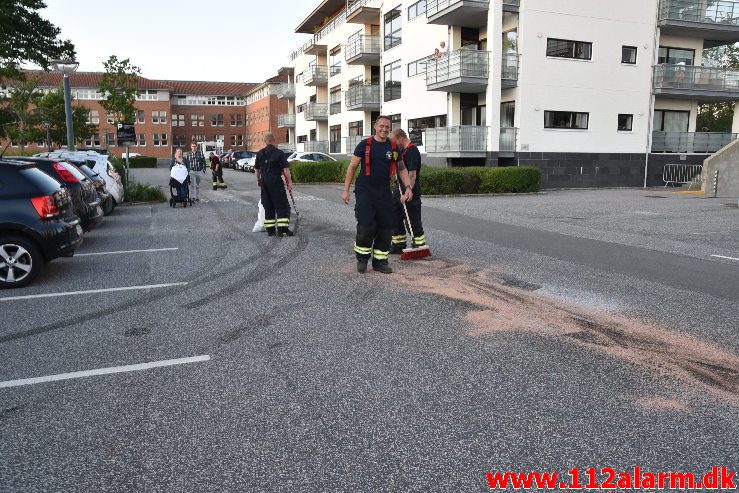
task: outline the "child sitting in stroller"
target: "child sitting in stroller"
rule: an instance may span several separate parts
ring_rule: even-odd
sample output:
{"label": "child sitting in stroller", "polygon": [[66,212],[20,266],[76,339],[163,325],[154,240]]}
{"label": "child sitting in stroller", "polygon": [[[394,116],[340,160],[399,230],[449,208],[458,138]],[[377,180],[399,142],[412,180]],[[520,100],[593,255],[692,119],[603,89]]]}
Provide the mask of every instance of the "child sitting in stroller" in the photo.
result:
{"label": "child sitting in stroller", "polygon": [[177,203],[182,203],[185,208],[190,203],[189,192],[190,179],[189,175],[189,171],[182,157],[182,150],[178,149],[172,161],[170,169],[170,206],[174,208]]}

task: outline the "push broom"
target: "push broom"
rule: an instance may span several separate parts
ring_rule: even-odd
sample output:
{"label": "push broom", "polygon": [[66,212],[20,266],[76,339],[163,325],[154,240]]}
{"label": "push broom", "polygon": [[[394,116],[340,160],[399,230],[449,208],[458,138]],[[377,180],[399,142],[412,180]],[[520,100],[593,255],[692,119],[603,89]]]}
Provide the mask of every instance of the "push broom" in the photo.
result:
{"label": "push broom", "polygon": [[[430,248],[426,245],[414,248],[404,248],[401,255],[401,260],[410,260],[419,259],[432,256]],[[407,224],[412,238],[415,237],[407,209],[406,204],[402,201],[402,205],[405,215]],[[402,195],[402,190],[400,190],[400,182],[398,182],[398,187]]]}

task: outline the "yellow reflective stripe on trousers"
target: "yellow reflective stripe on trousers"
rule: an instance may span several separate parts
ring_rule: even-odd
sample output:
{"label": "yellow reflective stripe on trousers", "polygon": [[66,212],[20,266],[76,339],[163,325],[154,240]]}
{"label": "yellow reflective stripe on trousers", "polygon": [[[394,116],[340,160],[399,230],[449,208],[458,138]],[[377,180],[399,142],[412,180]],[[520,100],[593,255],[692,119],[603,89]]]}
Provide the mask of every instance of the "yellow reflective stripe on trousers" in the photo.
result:
{"label": "yellow reflective stripe on trousers", "polygon": [[278,225],[289,225],[290,221],[290,219],[288,218],[278,218],[276,221]]}
{"label": "yellow reflective stripe on trousers", "polygon": [[354,250],[355,252],[360,254],[367,255],[371,254],[372,250],[371,248],[367,247],[361,247],[355,244],[354,246]]}
{"label": "yellow reflective stripe on trousers", "polygon": [[384,260],[388,259],[390,251],[382,251],[375,249],[373,253],[373,257],[377,260]]}
{"label": "yellow reflective stripe on trousers", "polygon": [[396,236],[392,236],[392,240],[391,238],[392,243],[406,243],[407,239],[408,238],[404,235],[398,235]]}

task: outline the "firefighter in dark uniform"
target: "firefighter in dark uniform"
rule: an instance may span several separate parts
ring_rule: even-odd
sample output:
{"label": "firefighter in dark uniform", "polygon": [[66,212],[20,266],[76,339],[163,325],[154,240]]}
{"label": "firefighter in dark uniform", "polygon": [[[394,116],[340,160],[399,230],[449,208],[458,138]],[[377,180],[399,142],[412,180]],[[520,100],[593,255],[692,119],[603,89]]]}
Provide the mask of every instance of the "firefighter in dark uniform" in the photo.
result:
{"label": "firefighter in dark uniform", "polygon": [[[405,131],[401,129],[396,129],[391,132],[390,138],[396,145],[402,149],[401,156],[409,174],[413,199],[405,204],[410,220],[413,236],[411,240],[411,246],[415,248],[427,245],[421,218],[421,187],[420,183],[421,155],[416,145],[410,141]],[[391,247],[391,254],[400,254],[407,245],[406,224],[407,219],[400,199],[406,188],[401,184],[402,192],[397,186],[393,188],[393,194],[395,214],[395,227],[392,234]]]}
{"label": "firefighter in dark uniform", "polygon": [[357,231],[354,249],[357,259],[357,269],[360,273],[365,272],[370,258],[374,270],[389,274],[392,270],[388,263],[392,232],[394,225],[394,213],[390,180],[396,173],[407,189],[401,198],[404,202],[413,199],[408,173],[398,153],[397,147],[387,138],[391,128],[391,122],[388,116],[379,116],[374,125],[375,135],[359,143],[355,150],[345,178],[343,201],[348,205],[351,184],[355,173],[359,170],[355,186]]}
{"label": "firefighter in dark uniform", "polygon": [[266,147],[259,151],[256,156],[254,165],[257,183],[261,188],[261,199],[265,212],[264,226],[269,236],[276,236],[285,237],[295,235],[289,228],[291,212],[285,189],[292,193],[292,181],[286,154],[275,146],[275,138],[273,134],[267,133],[264,139]]}

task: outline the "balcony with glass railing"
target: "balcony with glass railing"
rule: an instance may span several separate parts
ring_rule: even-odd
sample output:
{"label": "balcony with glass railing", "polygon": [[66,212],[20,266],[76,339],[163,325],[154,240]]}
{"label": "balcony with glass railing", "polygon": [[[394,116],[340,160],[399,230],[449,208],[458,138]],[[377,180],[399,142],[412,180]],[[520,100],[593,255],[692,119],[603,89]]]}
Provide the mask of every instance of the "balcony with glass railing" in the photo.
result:
{"label": "balcony with glass railing", "polygon": [[723,102],[739,100],[739,71],[713,67],[682,65],[678,64],[672,65],[663,64],[654,67],[654,94],[660,97],[686,99],[707,103],[716,102]]}
{"label": "balcony with glass railing", "polygon": [[657,153],[684,153],[711,154],[716,152],[737,139],[738,134],[730,133],[702,132],[665,132],[657,131],[652,133],[652,152]]}
{"label": "balcony with glass railing", "polygon": [[295,85],[290,83],[279,83],[274,85],[275,91],[275,96],[279,99],[294,99],[296,94]]}
{"label": "balcony with glass railing", "polygon": [[278,128],[295,128],[296,122],[296,115],[293,113],[286,114],[278,114],[277,124]]}
{"label": "balcony with glass railing", "polygon": [[345,137],[345,144],[346,154],[351,155],[359,144],[359,143],[368,140],[369,136],[352,135],[352,136]]}
{"label": "balcony with glass railing", "polygon": [[361,25],[372,24],[379,25],[380,21],[381,10],[377,0],[347,0],[346,15],[346,21],[350,23],[363,24]]}
{"label": "balcony with glass railing", "polygon": [[487,143],[487,136],[489,131],[489,127],[483,126],[454,126],[450,127],[430,128],[425,130],[424,143],[424,148],[427,154],[439,157],[457,158],[466,157],[486,157],[488,148]]}
{"label": "balcony with glass railing", "polygon": [[487,25],[488,11],[491,2],[487,0],[427,0],[426,5],[426,15],[428,23],[451,26],[461,26],[477,28]]}
{"label": "balcony with glass railing", "polygon": [[727,0],[660,0],[658,22],[662,34],[678,35],[703,38],[726,43],[731,43],[739,41],[739,2]]}
{"label": "balcony with glass railing", "polygon": [[296,147],[295,144],[289,142],[287,143],[279,143],[277,147],[279,149],[285,151],[295,151]]}
{"label": "balcony with glass railing", "polygon": [[381,107],[381,89],[379,84],[370,85],[358,84],[349,87],[345,94],[345,102],[347,111],[379,111]]}
{"label": "balcony with glass railing", "polygon": [[323,86],[328,84],[329,74],[329,67],[326,65],[312,65],[304,74],[304,84],[307,86]]}
{"label": "balcony with glass railing", "polygon": [[381,38],[378,36],[372,36],[359,34],[355,34],[349,38],[345,47],[345,59],[348,65],[379,65],[381,52]]}
{"label": "balcony with glass railing", "polygon": [[502,56],[501,79],[501,85],[503,89],[517,87],[519,70],[519,55],[515,53],[509,53]]}
{"label": "balcony with glass railing", "polygon": [[516,151],[518,129],[511,127],[500,127],[499,150],[499,157],[513,157]]}
{"label": "balcony with glass railing", "polygon": [[516,13],[519,12],[520,8],[520,0],[503,0],[503,11],[506,12],[512,12]]}
{"label": "balcony with glass railing", "polygon": [[319,152],[328,153],[330,149],[330,144],[328,140],[321,140],[319,141],[308,141],[304,142],[304,152]]}
{"label": "balcony with glass railing", "polygon": [[327,121],[329,112],[329,105],[325,103],[320,103],[308,102],[305,107],[304,116],[306,121]]}
{"label": "balcony with glass railing", "polygon": [[450,92],[471,93],[484,92],[488,82],[490,53],[486,51],[460,49],[429,60],[426,65],[426,78],[427,90],[434,90]]}

